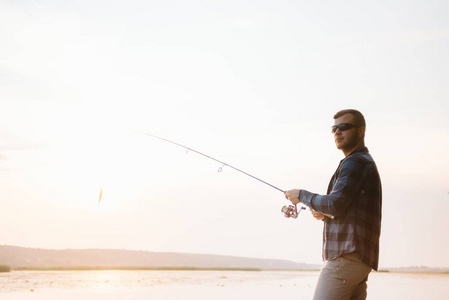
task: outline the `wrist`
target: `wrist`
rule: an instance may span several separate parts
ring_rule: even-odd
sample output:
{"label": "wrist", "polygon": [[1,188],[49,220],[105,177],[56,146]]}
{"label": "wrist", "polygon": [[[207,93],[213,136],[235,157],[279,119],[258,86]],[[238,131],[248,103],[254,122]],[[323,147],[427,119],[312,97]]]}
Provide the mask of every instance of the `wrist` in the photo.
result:
{"label": "wrist", "polygon": [[300,188],[297,192],[297,198],[300,200],[301,189]]}

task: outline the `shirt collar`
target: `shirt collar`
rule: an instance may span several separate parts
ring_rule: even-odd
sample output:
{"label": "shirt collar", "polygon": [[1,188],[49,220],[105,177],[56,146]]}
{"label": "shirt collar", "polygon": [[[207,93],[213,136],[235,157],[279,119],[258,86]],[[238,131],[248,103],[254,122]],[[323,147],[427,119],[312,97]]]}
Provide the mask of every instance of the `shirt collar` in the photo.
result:
{"label": "shirt collar", "polygon": [[367,147],[365,146],[361,146],[357,148],[346,157],[348,157],[353,154],[360,152],[369,152]]}

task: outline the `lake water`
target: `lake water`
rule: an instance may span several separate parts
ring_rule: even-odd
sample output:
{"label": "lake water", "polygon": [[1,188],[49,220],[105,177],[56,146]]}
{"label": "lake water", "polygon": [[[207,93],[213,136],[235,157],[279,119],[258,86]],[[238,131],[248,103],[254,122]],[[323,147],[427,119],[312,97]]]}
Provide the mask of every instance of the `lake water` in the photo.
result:
{"label": "lake water", "polygon": [[[247,271],[16,271],[9,273],[0,273],[0,299],[10,300],[43,299],[49,300],[72,299],[94,300],[113,299],[162,299],[166,300],[193,299],[197,300],[252,299],[264,300],[273,299],[292,300],[311,299],[319,273],[315,271],[263,271],[259,272]],[[444,300],[449,299],[449,274],[421,274],[372,272],[368,282],[368,299]]]}

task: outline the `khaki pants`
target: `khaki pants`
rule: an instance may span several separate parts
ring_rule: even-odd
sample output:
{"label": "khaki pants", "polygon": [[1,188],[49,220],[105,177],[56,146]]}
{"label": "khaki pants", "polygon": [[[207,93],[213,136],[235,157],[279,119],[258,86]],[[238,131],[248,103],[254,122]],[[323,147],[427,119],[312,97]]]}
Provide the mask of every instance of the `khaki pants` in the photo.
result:
{"label": "khaki pants", "polygon": [[334,260],[326,261],[321,271],[314,294],[314,300],[364,300],[367,296],[367,284],[368,276],[371,271],[371,268],[359,260],[357,253],[349,253],[341,256]]}

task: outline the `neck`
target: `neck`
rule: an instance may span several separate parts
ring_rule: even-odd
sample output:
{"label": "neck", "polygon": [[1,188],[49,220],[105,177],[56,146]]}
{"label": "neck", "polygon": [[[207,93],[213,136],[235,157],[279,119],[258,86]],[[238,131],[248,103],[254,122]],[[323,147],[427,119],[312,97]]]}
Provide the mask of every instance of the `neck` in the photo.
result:
{"label": "neck", "polygon": [[342,149],[343,154],[344,152],[345,157],[346,157],[352,153],[353,152],[360,147],[364,146],[364,142],[360,142],[362,143],[359,143],[350,149]]}

